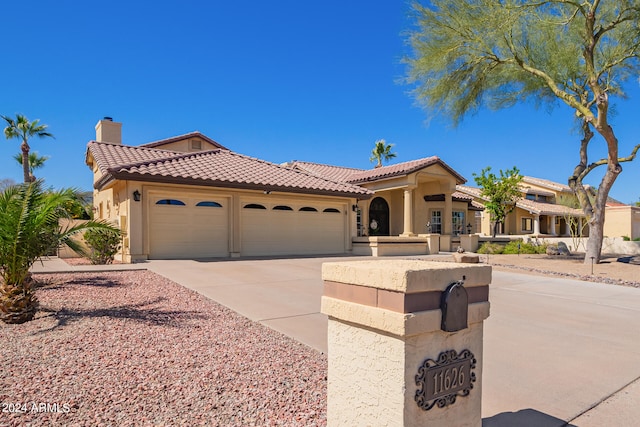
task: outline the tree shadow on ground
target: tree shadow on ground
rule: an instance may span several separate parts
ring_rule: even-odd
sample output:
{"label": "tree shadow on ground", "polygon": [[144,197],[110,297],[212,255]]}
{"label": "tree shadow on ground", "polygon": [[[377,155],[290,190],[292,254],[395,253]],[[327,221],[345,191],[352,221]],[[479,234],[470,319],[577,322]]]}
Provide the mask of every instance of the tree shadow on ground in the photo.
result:
{"label": "tree shadow on ground", "polygon": [[36,277],[34,281],[34,289],[45,289],[49,290],[62,289],[66,287],[74,285],[98,287],[101,288],[112,288],[125,286],[125,283],[100,276],[92,276],[89,278],[78,278],[66,281],[55,281],[51,279],[42,280],[42,278]]}
{"label": "tree shadow on ground", "polygon": [[617,262],[618,262],[635,265],[640,265],[640,256],[627,256],[623,257],[617,258]]}
{"label": "tree shadow on ground", "polygon": [[565,421],[546,414],[533,409],[524,409],[516,412],[504,412],[482,420],[482,427],[512,427],[516,426],[521,427],[578,427]]}
{"label": "tree shadow on ground", "polygon": [[65,327],[75,322],[88,318],[98,318],[125,319],[150,325],[157,326],[162,326],[181,327],[186,321],[195,320],[202,320],[207,318],[206,314],[196,311],[174,310],[169,310],[151,307],[166,300],[163,296],[156,299],[134,304],[129,304],[105,308],[85,309],[71,309],[63,308],[59,310],[41,306],[38,311],[46,313],[44,317],[53,317],[55,321],[54,325],[49,328],[38,331],[38,333],[42,333]]}

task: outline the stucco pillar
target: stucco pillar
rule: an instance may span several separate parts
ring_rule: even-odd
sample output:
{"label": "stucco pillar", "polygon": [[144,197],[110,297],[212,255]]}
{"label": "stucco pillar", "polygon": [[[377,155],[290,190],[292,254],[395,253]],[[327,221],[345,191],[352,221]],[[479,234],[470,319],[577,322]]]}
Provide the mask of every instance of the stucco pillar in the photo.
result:
{"label": "stucco pillar", "polygon": [[538,215],[534,215],[534,227],[533,234],[535,235],[539,235],[540,233],[540,216]]}
{"label": "stucco pillar", "polygon": [[416,235],[413,231],[413,188],[408,188],[404,190],[404,213],[403,232],[401,236],[407,237]]}
{"label": "stucco pillar", "polygon": [[378,260],[329,263],[323,264],[322,273],[324,288],[321,312],[328,315],[328,354],[327,427],[361,426],[448,427],[481,427],[482,370],[483,350],[483,322],[489,315],[489,285],[491,281],[491,266],[410,260]]}
{"label": "stucco pillar", "polygon": [[452,193],[445,193],[445,204],[442,221],[443,221],[442,228],[442,235],[448,235],[452,234],[452,212],[453,208],[452,201]]}
{"label": "stucco pillar", "polygon": [[556,217],[557,216],[554,215],[550,216],[550,234],[554,236],[557,235],[556,228]]}
{"label": "stucco pillar", "polygon": [[229,238],[231,245],[230,252],[230,256],[234,258],[240,257],[241,253],[241,239],[240,226],[241,208],[240,197],[237,195],[233,195],[231,199],[231,203],[232,207],[231,212],[232,221],[231,222],[231,226],[229,230],[230,234]]}

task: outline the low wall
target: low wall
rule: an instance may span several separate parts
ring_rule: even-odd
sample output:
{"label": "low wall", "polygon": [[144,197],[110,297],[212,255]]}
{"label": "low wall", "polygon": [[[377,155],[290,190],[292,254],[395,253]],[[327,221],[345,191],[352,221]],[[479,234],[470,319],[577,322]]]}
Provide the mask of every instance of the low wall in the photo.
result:
{"label": "low wall", "polygon": [[[480,238],[481,242],[490,241],[498,243],[506,243],[510,240],[515,240],[522,238],[524,242],[536,242],[549,244],[561,242],[565,243],[571,252],[584,252],[586,248],[588,237],[579,238],[563,237],[541,237],[537,238],[528,236],[509,236],[509,238],[499,237],[495,239],[484,237]],[[636,241],[625,241],[620,237],[615,237],[611,238],[604,237],[601,254],[634,255],[640,255],[640,242]]]}
{"label": "low wall", "polygon": [[352,239],[353,255],[374,256],[414,255],[425,255],[430,253],[430,238],[426,237],[411,237],[389,236],[372,236],[368,237],[356,237]]}
{"label": "low wall", "polygon": [[[81,258],[81,256],[72,250],[66,245],[61,245],[58,249],[58,258]],[[77,225],[86,223],[88,220],[77,220],[61,219],[59,222],[60,227],[63,229],[69,228]],[[79,233],[71,238],[79,243],[87,250],[89,249],[84,240],[81,233]]]}

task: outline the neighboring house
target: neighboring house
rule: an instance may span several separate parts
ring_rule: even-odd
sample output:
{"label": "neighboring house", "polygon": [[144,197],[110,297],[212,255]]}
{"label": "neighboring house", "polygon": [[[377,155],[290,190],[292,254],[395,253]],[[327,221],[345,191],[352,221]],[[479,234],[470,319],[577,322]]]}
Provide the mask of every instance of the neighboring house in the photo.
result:
{"label": "neighboring house", "polygon": [[635,206],[627,205],[616,200],[610,198],[607,204],[605,216],[604,231],[604,235],[608,237],[628,237],[632,240],[636,239],[640,239],[640,206]]}
{"label": "neighboring house", "polygon": [[[588,237],[588,228],[585,224],[585,216],[581,209],[572,208],[564,205],[576,200],[570,186],[539,178],[524,176],[520,186],[523,195],[516,203],[514,211],[508,215],[504,223],[499,226],[499,233],[507,235],[566,236],[572,235],[570,227],[574,227],[584,237]],[[640,237],[640,208],[634,208],[611,199],[607,204],[605,217],[604,234],[610,237],[632,236]],[[458,191],[473,197],[476,202],[483,204],[487,201],[480,194],[482,189],[460,185]],[[479,231],[485,235],[492,235],[493,224],[488,214],[484,211],[481,215]]]}
{"label": "neighboring house", "polygon": [[[584,215],[581,210],[565,206],[562,201],[573,199],[573,193],[569,186],[547,180],[525,176],[520,184],[521,198],[516,201],[515,209],[508,214],[503,224],[498,226],[498,234],[511,235],[521,235],[570,236],[572,225],[576,231],[582,230],[583,235],[588,232],[588,228],[582,226],[584,222]],[[473,197],[476,202],[483,204],[488,201],[481,194],[481,188],[465,186],[458,186],[458,191]],[[480,222],[480,233],[484,235],[492,235],[493,223],[488,213],[483,211]]]}
{"label": "neighboring house", "polygon": [[[86,162],[94,173],[94,217],[116,222],[124,232],[123,260],[128,262],[157,258],[190,258],[353,253],[354,241],[372,236],[394,236],[405,245],[410,238],[422,243],[420,236],[435,235],[440,247],[447,251],[456,245],[460,234],[476,233],[475,212],[483,208],[471,198],[455,189],[466,180],[436,156],[369,170],[365,170],[303,162],[278,165],[236,153],[197,132],[133,147],[121,144],[121,124],[106,118],[96,125],[96,140],[87,145]],[[430,249],[425,242],[419,253],[428,253]]]}

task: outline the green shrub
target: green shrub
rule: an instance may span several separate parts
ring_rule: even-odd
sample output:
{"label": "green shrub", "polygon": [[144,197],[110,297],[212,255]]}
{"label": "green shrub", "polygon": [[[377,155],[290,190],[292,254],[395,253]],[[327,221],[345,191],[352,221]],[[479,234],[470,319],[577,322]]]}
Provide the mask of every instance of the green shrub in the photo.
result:
{"label": "green shrub", "polygon": [[640,237],[637,237],[632,240],[634,241],[640,241]]}
{"label": "green shrub", "polygon": [[84,238],[91,251],[89,258],[92,264],[112,264],[115,255],[121,247],[121,233],[117,230],[90,230],[84,233]]}
{"label": "green shrub", "polygon": [[622,236],[623,241],[629,241],[631,240],[629,236]]}
{"label": "green shrub", "polygon": [[486,242],[481,245],[477,251],[477,253],[482,254],[502,254],[504,250],[504,245],[496,243],[488,242]]}
{"label": "green shrub", "polygon": [[[525,243],[520,240],[517,241],[512,241],[507,244],[504,249],[504,254],[533,254],[546,253],[547,244],[537,245],[530,243]],[[520,246],[518,249],[518,245]]]}

